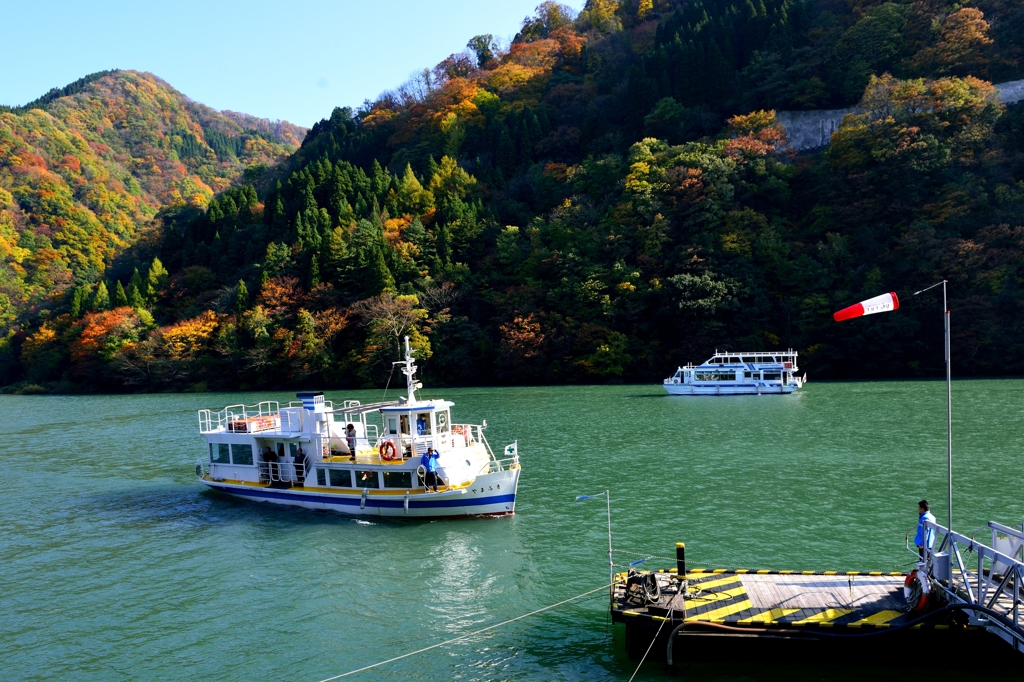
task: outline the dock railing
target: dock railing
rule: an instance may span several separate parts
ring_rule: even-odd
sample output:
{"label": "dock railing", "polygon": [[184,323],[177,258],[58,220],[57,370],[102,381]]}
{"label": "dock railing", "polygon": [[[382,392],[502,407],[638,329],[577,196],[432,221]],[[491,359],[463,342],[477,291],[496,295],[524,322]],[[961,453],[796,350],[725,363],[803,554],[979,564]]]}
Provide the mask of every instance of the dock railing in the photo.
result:
{"label": "dock railing", "polygon": [[925,531],[931,530],[945,538],[937,549],[925,549],[924,565],[936,589],[942,590],[951,604],[965,604],[983,607],[986,611],[965,609],[971,624],[984,627],[1009,643],[1018,651],[1024,653],[1024,632],[1020,606],[1024,597],[1024,562],[1018,557],[1024,547],[1024,532],[993,522],[988,523],[993,544],[1006,550],[1001,551],[935,523],[925,521]]}

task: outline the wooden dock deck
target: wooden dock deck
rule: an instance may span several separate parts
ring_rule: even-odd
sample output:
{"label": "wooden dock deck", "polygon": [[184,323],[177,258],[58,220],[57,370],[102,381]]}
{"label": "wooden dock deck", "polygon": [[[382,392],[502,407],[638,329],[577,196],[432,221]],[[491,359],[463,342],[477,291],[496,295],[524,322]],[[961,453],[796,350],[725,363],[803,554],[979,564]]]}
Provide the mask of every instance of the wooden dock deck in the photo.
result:
{"label": "wooden dock deck", "polygon": [[809,662],[862,652],[850,660],[903,665],[921,658],[907,655],[917,647],[967,646],[973,652],[1002,649],[1006,645],[983,628],[964,624],[964,620],[949,617],[923,618],[923,613],[910,610],[903,594],[905,572],[820,571],[687,568],[682,556],[677,568],[639,573],[657,582],[659,595],[655,599],[625,573],[617,574],[611,597],[612,621],[626,626],[626,649],[631,658],[649,657],[678,662],[698,653],[705,658],[714,651],[739,659],[772,661],[791,660]]}
{"label": "wooden dock deck", "polygon": [[856,628],[888,627],[905,622],[909,615],[902,592],[905,577],[903,573],[817,572],[752,570],[694,569],[685,574],[686,593],[682,591],[683,584],[674,570],[653,573],[662,593],[656,602],[646,603],[640,594],[628,591],[623,573],[614,593],[613,619],[621,621],[632,618],[679,622],[704,622],[733,626],[765,626]]}

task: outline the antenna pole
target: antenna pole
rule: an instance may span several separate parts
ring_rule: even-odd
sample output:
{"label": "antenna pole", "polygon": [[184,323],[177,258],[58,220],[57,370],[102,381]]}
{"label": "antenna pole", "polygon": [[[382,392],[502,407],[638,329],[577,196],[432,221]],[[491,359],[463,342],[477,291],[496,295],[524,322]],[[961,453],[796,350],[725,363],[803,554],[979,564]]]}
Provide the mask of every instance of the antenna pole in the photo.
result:
{"label": "antenna pole", "polygon": [[947,388],[947,456],[948,492],[947,507],[948,514],[947,521],[947,526],[952,532],[952,445],[951,422],[951,353],[950,324],[950,312],[948,308],[946,290],[946,280],[943,281],[944,332],[945,336],[945,357]]}
{"label": "antenna pole", "polygon": [[414,377],[416,368],[413,364],[413,359],[410,347],[409,336],[404,336],[405,350],[405,368],[403,372],[407,378],[407,393],[409,403],[415,402],[415,381]]}

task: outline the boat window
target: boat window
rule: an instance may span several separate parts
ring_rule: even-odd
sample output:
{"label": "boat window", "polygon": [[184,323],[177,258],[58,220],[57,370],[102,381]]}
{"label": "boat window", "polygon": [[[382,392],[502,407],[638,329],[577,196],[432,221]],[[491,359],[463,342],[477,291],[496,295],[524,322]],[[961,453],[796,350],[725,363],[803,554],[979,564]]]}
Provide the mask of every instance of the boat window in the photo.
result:
{"label": "boat window", "polygon": [[253,465],[253,455],[252,446],[249,444],[232,444],[231,447],[232,463],[238,465]]}
{"label": "boat window", "polygon": [[229,448],[228,444],[220,443],[210,443],[210,457],[212,463],[230,464]]}
{"label": "boat window", "polygon": [[719,371],[705,372],[699,372],[695,373],[695,379],[698,381],[733,381],[736,377],[735,371],[725,370],[726,371],[718,370]]}
{"label": "boat window", "polygon": [[437,428],[439,433],[447,433],[449,429],[449,414],[447,410],[442,410],[436,414]]}
{"label": "boat window", "polygon": [[398,435],[398,422],[397,418],[393,417],[389,417],[387,421],[388,423],[388,433],[392,435]]}
{"label": "boat window", "polygon": [[383,471],[384,487],[389,488],[412,488],[412,479],[411,472],[405,471]]}
{"label": "boat window", "polygon": [[355,471],[356,484],[355,487],[360,488],[380,488],[376,471]]}
{"label": "boat window", "polygon": [[276,444],[279,460],[283,460],[285,456],[285,444],[280,442]]}
{"label": "boat window", "polygon": [[347,470],[329,469],[329,476],[330,486],[335,487],[352,487],[351,480],[351,471]]}
{"label": "boat window", "polygon": [[416,431],[417,435],[428,435],[432,434],[430,418],[429,413],[420,413],[416,415]]}
{"label": "boat window", "polygon": [[760,372],[756,371],[745,371],[744,374],[744,378],[749,379],[755,379],[755,380],[760,378]]}
{"label": "boat window", "polygon": [[400,416],[400,425],[401,433],[406,435],[410,434],[409,421],[409,416],[404,414]]}
{"label": "boat window", "polygon": [[765,381],[770,381],[774,380],[776,381],[781,379],[781,372],[765,372],[763,376]]}
{"label": "boat window", "polygon": [[318,486],[326,486],[326,476],[325,469],[321,468],[316,468],[317,481]]}
{"label": "boat window", "polygon": [[747,363],[753,363],[757,361],[755,356],[745,356],[743,357],[742,358],[742,362]]}
{"label": "boat window", "polygon": [[741,360],[737,357],[729,357],[728,360],[728,364],[738,364]]}
{"label": "boat window", "polygon": [[293,458],[296,457],[298,449],[298,444],[294,443],[289,443],[288,445],[290,452],[290,454]]}

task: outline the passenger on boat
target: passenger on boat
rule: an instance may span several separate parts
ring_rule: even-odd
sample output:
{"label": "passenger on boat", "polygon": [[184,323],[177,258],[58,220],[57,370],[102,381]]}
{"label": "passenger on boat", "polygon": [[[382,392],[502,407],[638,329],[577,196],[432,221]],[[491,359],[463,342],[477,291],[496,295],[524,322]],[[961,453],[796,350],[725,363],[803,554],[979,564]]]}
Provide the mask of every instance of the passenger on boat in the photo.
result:
{"label": "passenger on boat", "polygon": [[925,530],[924,521],[935,522],[935,517],[930,511],[929,503],[925,500],[919,501],[919,517],[915,539],[915,543],[920,557],[924,560],[924,548],[927,544],[928,549],[931,550],[933,546],[935,533],[934,529]]}
{"label": "passenger on boat", "polygon": [[295,475],[297,480],[300,484],[304,483],[304,479],[307,465],[307,459],[305,454],[300,445],[294,457],[294,461]]}
{"label": "passenger on boat", "polygon": [[350,452],[354,455],[356,451],[356,440],[357,434],[354,425],[355,424],[349,423],[346,429],[346,439]]}
{"label": "passenger on boat", "polygon": [[429,446],[427,450],[423,455],[421,459],[421,464],[427,470],[424,479],[424,485],[427,490],[433,485],[434,492],[438,492],[438,483],[439,477],[437,472],[438,466],[439,453]]}
{"label": "passenger on boat", "polygon": [[263,449],[262,453],[262,457],[265,462],[277,463],[278,459],[277,454],[268,446]]}

